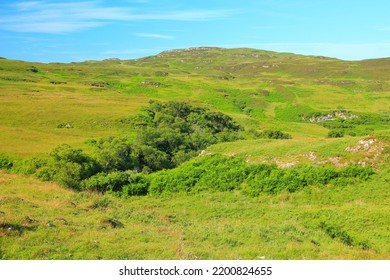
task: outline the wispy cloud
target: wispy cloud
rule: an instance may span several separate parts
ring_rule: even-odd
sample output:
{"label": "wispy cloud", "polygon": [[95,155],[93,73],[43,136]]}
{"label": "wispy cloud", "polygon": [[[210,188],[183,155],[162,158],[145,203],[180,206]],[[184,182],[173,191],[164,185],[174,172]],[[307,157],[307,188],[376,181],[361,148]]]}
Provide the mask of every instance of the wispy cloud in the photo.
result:
{"label": "wispy cloud", "polygon": [[374,30],[379,31],[390,31],[390,26],[384,26],[378,27],[378,26],[374,28]]}
{"label": "wispy cloud", "polygon": [[103,6],[101,2],[97,1],[69,2],[58,2],[28,1],[7,6],[7,11],[0,12],[0,29],[19,32],[64,33],[78,31],[97,27],[114,22],[123,21],[153,20],[188,21],[200,21],[217,19],[226,17],[232,14],[233,10],[181,10],[177,11],[159,10],[145,12],[127,7],[109,6]]}
{"label": "wispy cloud", "polygon": [[134,33],[134,35],[138,37],[151,38],[161,39],[170,40],[174,39],[174,37],[169,35],[158,34],[150,33]]}

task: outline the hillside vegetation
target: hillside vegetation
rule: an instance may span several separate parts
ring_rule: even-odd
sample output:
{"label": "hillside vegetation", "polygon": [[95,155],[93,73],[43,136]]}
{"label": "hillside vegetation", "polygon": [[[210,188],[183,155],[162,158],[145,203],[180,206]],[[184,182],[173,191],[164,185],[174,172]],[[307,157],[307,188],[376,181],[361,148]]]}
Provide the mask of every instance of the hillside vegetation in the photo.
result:
{"label": "hillside vegetation", "polygon": [[0,259],[300,259],[386,259],[390,257],[389,221],[390,201],[389,183],[390,101],[390,59],[346,61],[323,57],[306,56],[249,49],[227,49],[203,47],[168,51],[149,57],[133,60],[112,59],[65,64],[53,63],[46,64],[0,59],[0,169]]}

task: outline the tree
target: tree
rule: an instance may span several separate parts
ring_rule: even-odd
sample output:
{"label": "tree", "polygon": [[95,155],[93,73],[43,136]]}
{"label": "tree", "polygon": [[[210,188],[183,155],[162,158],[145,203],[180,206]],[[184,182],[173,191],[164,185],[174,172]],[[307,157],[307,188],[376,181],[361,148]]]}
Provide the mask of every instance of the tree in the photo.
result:
{"label": "tree", "polygon": [[104,171],[108,172],[113,171],[122,170],[122,171],[136,168],[139,165],[138,160],[134,155],[132,146],[128,143],[126,139],[122,139],[111,137],[107,137],[109,138],[104,138],[97,141],[96,146],[98,148],[97,159]]}
{"label": "tree", "polygon": [[55,181],[65,186],[76,189],[80,189],[80,182],[85,179],[90,177],[95,174],[99,172],[101,169],[99,165],[94,159],[87,155],[83,153],[81,149],[75,149],[65,143],[55,148],[50,154],[52,160],[48,162],[48,166],[46,168],[46,172],[42,173],[50,179]]}

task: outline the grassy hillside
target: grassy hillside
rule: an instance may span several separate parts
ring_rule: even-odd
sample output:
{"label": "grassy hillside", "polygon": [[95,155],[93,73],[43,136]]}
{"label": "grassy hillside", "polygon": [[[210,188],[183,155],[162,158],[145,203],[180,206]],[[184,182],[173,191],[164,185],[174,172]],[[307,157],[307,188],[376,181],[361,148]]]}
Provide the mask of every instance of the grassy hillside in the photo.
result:
{"label": "grassy hillside", "polygon": [[[341,108],[357,113],[368,113],[388,117],[390,87],[387,76],[390,66],[389,60],[351,62],[319,57],[311,57],[244,49],[200,48],[165,52],[156,56],[130,61],[112,60],[65,64],[42,64],[0,59],[0,117],[1,123],[0,150],[17,155],[25,155],[45,152],[63,142],[79,144],[90,138],[108,135],[124,135],[133,133],[118,121],[122,118],[134,114],[151,99],[188,101],[228,113],[241,123],[255,129],[281,127],[298,135],[323,137],[327,132],[302,121],[301,114],[313,112],[327,112]],[[73,129],[58,129],[58,124],[72,124]]]}
{"label": "grassy hillside", "polygon": [[263,195],[257,198],[248,197],[239,193],[219,192],[161,197],[137,197],[121,199],[108,195],[101,196],[91,193],[78,193],[50,184],[1,172],[1,221],[0,236],[2,244],[0,254],[3,259],[274,259],[388,259],[390,250],[388,239],[389,226],[388,217],[390,201],[388,196],[389,168],[385,177],[375,176],[372,181],[352,186],[319,188],[315,187],[293,194]]}
{"label": "grassy hillside", "polygon": [[[390,259],[388,214],[390,209],[389,145],[390,141],[390,60],[343,61],[335,59],[247,49],[192,48],[164,52],[155,56],[126,61],[113,59],[64,64],[54,63],[46,64],[0,59],[0,169],[0,223],[0,259],[300,259]],[[32,157],[46,159],[54,148],[65,143],[98,157],[99,149],[90,144],[104,137],[114,136],[131,143],[139,141],[141,128],[132,125],[132,120],[151,100],[184,102],[228,115],[240,125],[239,140],[214,144],[201,151],[206,163],[208,155],[220,154],[246,161],[247,165],[276,164],[280,174],[301,166],[325,166],[324,172],[339,172],[351,164],[370,167],[376,173],[363,180],[347,178],[343,181],[333,178],[322,183],[305,183],[305,187],[292,191],[288,188],[273,193],[261,192],[255,197],[246,195],[244,191],[252,175],[238,182],[229,191],[211,190],[197,177],[186,178],[190,191],[157,195],[119,197],[118,193],[79,192],[21,174],[22,165]],[[190,169],[194,166],[202,167],[202,158],[171,170],[140,177],[151,183]],[[290,139],[268,139],[280,133]],[[14,162],[14,167],[10,168],[9,160]]]}

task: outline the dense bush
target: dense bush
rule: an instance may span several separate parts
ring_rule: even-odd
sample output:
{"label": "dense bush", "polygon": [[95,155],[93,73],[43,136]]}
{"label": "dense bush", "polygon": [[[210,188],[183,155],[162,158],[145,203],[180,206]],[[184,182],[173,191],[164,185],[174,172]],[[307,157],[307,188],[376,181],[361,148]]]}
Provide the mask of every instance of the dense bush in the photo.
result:
{"label": "dense bush", "polygon": [[133,176],[129,178],[129,182],[125,185],[123,187],[120,193],[120,195],[125,197],[132,196],[139,196],[146,195],[148,192],[149,187],[150,183],[150,179],[145,175],[139,174],[133,174]]}
{"label": "dense bush", "polygon": [[120,170],[124,171],[125,170],[133,169],[139,165],[137,157],[134,155],[132,146],[126,139],[122,139],[111,137],[103,138],[99,140],[94,142],[94,144],[98,150],[96,158],[103,170],[107,172]]}
{"label": "dense bush", "polygon": [[12,160],[5,156],[1,155],[0,156],[0,169],[7,169],[12,168],[13,164]]}
{"label": "dense bush", "polygon": [[330,138],[339,138],[344,137],[344,131],[340,129],[333,129],[329,131],[327,137]]}
{"label": "dense bush", "polygon": [[367,180],[373,173],[372,168],[354,165],[346,167],[339,171],[333,166],[324,166],[300,165],[286,169],[279,168],[275,165],[267,164],[248,164],[241,158],[218,155],[211,155],[192,160],[179,167],[172,170],[161,171],[151,175],[149,193],[157,195],[163,193],[186,192],[198,192],[203,190],[212,191],[221,191],[240,190],[251,196],[257,196],[261,193],[278,193],[282,191],[295,192],[305,187],[312,185],[325,185],[331,183],[339,184],[344,181],[352,180]]}
{"label": "dense bush", "polygon": [[329,121],[325,121],[320,123],[323,127],[331,129],[336,129],[341,130],[343,129],[354,128],[354,127],[349,120],[340,119],[340,120]]}
{"label": "dense bush", "polygon": [[81,185],[83,189],[87,190],[100,192],[113,191],[120,191],[124,185],[128,183],[130,172],[117,171],[109,173],[99,173],[88,178],[82,181]]}
{"label": "dense bush", "polygon": [[168,154],[162,151],[161,151],[154,147],[145,145],[135,147],[139,163],[138,170],[142,170],[146,173],[164,169],[169,169],[175,167],[172,157]]}
{"label": "dense bush", "polygon": [[76,189],[80,189],[80,182],[85,179],[90,177],[95,174],[101,170],[101,168],[95,159],[83,153],[81,149],[75,149],[68,145],[64,144],[54,149],[50,154],[51,158],[50,164],[48,167],[52,172],[52,180],[57,182],[65,186]]}
{"label": "dense bush", "polygon": [[348,246],[350,246],[354,245],[355,242],[353,238],[345,231],[344,231],[339,227],[332,225],[329,224],[323,221],[320,224],[320,228],[324,230],[328,236],[329,235],[332,239],[338,239],[343,243]]}
{"label": "dense bush", "polygon": [[[146,174],[160,170],[173,168],[183,163],[196,155],[200,149],[203,149],[212,144],[224,141],[238,140],[241,128],[228,116],[218,112],[212,112],[204,108],[195,107],[183,102],[173,102],[163,103],[155,101],[151,101],[148,107],[144,108],[143,113],[138,115],[127,122],[138,128],[139,133],[134,143],[125,138],[108,137],[97,140],[90,140],[85,143],[95,148],[95,156],[91,157],[82,151],[65,144],[57,147],[44,159],[31,159],[20,164],[18,170],[25,174],[32,174],[44,180],[57,182],[62,185],[75,189],[85,189],[102,192],[107,191],[125,191],[128,195],[145,193],[149,183],[138,177],[130,177],[133,172],[142,172]],[[11,163],[2,158],[0,167],[7,166]]]}
{"label": "dense bush", "polygon": [[278,130],[266,130],[262,132],[258,135],[258,138],[278,139],[291,139],[291,135],[288,134]]}
{"label": "dense bush", "polygon": [[[157,194],[167,192],[197,192],[206,189],[212,191],[216,190],[223,191],[234,189],[242,182],[246,175],[245,166],[241,164],[242,160],[238,158],[231,157],[231,158],[220,155],[213,155],[190,161],[180,167],[170,170],[159,172],[151,175],[151,182],[149,191],[154,194]],[[231,168],[232,166],[236,166],[236,168]]]}
{"label": "dense bush", "polygon": [[334,138],[343,137],[344,135],[357,136],[361,136],[369,134],[379,125],[386,124],[390,123],[390,118],[387,114],[367,113],[360,113],[357,115],[351,113],[351,112],[342,109],[336,111],[325,113],[314,113],[302,114],[303,119],[308,120],[329,129],[330,129],[328,136],[330,138]]}
{"label": "dense bush", "polygon": [[91,191],[104,192],[113,192],[118,193],[124,196],[142,195],[146,195],[148,190],[149,185],[149,181],[145,175],[139,174],[133,171],[116,171],[109,173],[99,173],[87,179],[83,180],[81,184],[83,189]]}
{"label": "dense bush", "polygon": [[212,112],[204,108],[194,107],[184,102],[173,102],[163,103],[156,101],[151,101],[148,107],[143,108],[142,113],[134,117],[126,118],[125,122],[130,124],[137,128],[138,133],[135,142],[131,143],[126,139],[122,139],[110,137],[98,140],[88,141],[88,144],[96,147],[96,159],[101,166],[104,172],[131,170],[141,171],[148,173],[164,169],[170,169],[175,167],[195,156],[199,150],[204,149],[210,145],[220,142],[233,141],[239,139],[239,133],[241,129],[230,117],[218,112]]}
{"label": "dense bush", "polygon": [[[135,170],[103,172],[90,158],[68,147],[61,147],[51,154],[52,158],[45,160],[34,159],[23,165],[26,173],[33,174],[44,180],[52,180],[76,189],[100,192],[112,192],[122,196],[145,195],[149,193],[155,195],[180,192],[193,193],[204,191],[227,191],[238,190],[250,196],[257,196],[264,192],[272,194],[284,191],[295,192],[312,185],[322,186],[330,183],[341,186],[361,180],[367,180],[374,173],[371,167],[365,167],[358,165],[351,165],[339,170],[332,166],[306,165],[300,165],[285,169],[272,164],[248,164],[241,157],[230,157],[218,154],[198,157],[191,160],[174,169],[158,171],[151,174],[142,173]],[[151,156],[151,160],[159,160]],[[154,166],[149,162],[149,166]]]}
{"label": "dense bush", "polygon": [[156,101],[151,101],[148,107],[144,109],[142,114],[136,116],[133,121],[134,126],[142,128],[139,138],[140,144],[151,146],[172,156],[180,150],[191,151],[203,149],[212,144],[224,141],[231,141],[239,139],[239,132],[242,128],[234,122],[231,117],[219,112],[213,112],[204,108],[194,107],[187,103],[183,102],[173,102],[163,103]]}
{"label": "dense bush", "polygon": [[360,165],[355,165],[357,164],[353,165],[350,165],[344,168],[341,172],[341,177],[350,178],[356,178],[360,179],[365,180],[369,179],[370,176],[374,174],[374,172],[371,166],[364,167]]}
{"label": "dense bush", "polygon": [[[367,180],[373,173],[372,168],[353,165],[338,171],[332,166],[301,165],[286,169],[282,169],[270,164],[247,164],[243,158],[217,155],[199,157],[189,160],[197,154],[199,150],[205,148],[209,145],[223,141],[232,141],[238,139],[241,128],[228,116],[202,108],[194,107],[186,103],[174,102],[162,103],[154,101],[141,114],[133,118],[129,123],[139,128],[140,133],[133,144],[128,139],[110,137],[86,142],[96,148],[95,157],[86,154],[80,149],[76,149],[66,144],[58,146],[45,158],[35,158],[19,163],[16,169],[25,174],[32,174],[43,180],[52,181],[74,189],[101,192],[112,192],[122,196],[143,195],[149,193],[157,195],[164,193],[212,191],[227,191],[238,190],[255,197],[261,193],[277,193],[283,191],[294,192],[311,185],[325,185],[331,183],[340,185],[358,180]],[[289,135],[277,130],[267,130],[261,133],[263,137],[274,139],[289,139]],[[0,167],[7,167],[13,163],[1,156]]]}
{"label": "dense bush", "polygon": [[33,158],[29,158],[21,161],[18,161],[14,167],[16,171],[22,174],[27,175],[32,175],[36,174],[37,171],[47,166],[48,164],[48,159],[44,158],[40,158],[34,157]]}
{"label": "dense bush", "polygon": [[83,153],[81,149],[75,149],[68,145],[64,144],[57,147],[50,153],[48,158],[34,158],[21,162],[17,167],[17,171],[26,174],[34,175],[39,178],[45,181],[54,181],[64,186],[79,190],[81,181],[101,171],[101,167],[95,159]]}

